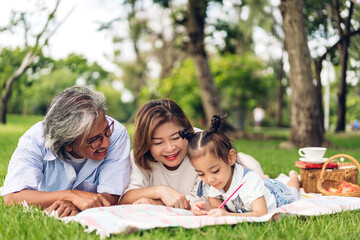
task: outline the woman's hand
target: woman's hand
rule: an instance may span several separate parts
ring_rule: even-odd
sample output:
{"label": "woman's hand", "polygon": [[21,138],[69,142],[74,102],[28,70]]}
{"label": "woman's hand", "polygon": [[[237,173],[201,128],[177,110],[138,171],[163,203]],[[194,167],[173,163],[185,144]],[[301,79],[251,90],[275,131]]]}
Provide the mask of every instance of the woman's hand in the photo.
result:
{"label": "woman's hand", "polygon": [[45,211],[50,214],[51,212],[56,211],[58,216],[62,218],[63,217],[75,216],[75,215],[79,213],[79,212],[75,205],[72,203],[68,201],[64,200],[57,200],[59,201],[55,201],[50,207],[46,208],[46,210]]}
{"label": "woman's hand", "polygon": [[160,198],[165,205],[166,206],[177,208],[186,209],[190,209],[189,201],[186,198],[184,194],[168,186],[163,185],[158,187],[158,194]]}
{"label": "woman's hand", "polygon": [[193,214],[198,216],[201,215],[207,215],[207,210],[209,210],[209,206],[207,205],[205,201],[198,201],[200,202],[195,202],[191,207],[191,212],[192,210]]}

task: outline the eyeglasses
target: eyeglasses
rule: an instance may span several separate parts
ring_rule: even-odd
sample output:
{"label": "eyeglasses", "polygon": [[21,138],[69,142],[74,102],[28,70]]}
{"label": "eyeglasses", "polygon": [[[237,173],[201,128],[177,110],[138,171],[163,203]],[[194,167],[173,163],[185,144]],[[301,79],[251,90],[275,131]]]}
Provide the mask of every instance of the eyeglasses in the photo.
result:
{"label": "eyeglasses", "polygon": [[103,133],[99,136],[94,139],[95,140],[90,141],[87,145],[89,146],[93,149],[95,149],[102,145],[104,137],[104,135],[108,138],[110,138],[113,132],[114,128],[114,120],[111,120],[111,121],[110,125],[106,128],[105,129]]}

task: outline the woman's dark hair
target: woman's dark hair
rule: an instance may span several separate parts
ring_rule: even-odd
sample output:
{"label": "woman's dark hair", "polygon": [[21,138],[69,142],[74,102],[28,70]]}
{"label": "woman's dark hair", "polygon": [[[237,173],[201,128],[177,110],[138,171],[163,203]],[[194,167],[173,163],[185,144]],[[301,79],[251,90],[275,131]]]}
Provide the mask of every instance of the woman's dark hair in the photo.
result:
{"label": "woman's dark hair", "polygon": [[189,141],[187,154],[190,159],[201,157],[206,155],[207,152],[218,158],[222,159],[225,163],[229,163],[228,160],[229,151],[233,148],[230,139],[225,135],[219,132],[218,131],[221,125],[222,119],[225,118],[215,114],[211,120],[211,124],[210,129],[206,131],[193,133],[194,132],[187,130],[189,129],[184,129],[179,132],[180,136],[184,139],[187,139]]}

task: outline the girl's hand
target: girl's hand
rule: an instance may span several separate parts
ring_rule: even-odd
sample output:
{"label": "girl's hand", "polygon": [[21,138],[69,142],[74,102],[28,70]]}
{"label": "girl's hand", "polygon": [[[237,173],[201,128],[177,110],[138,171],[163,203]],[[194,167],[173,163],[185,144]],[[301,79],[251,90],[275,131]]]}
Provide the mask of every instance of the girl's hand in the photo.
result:
{"label": "girl's hand", "polygon": [[199,215],[207,215],[207,209],[209,206],[208,207],[205,201],[198,201],[200,202],[195,202],[191,207],[191,212],[192,210],[193,214],[198,216]]}
{"label": "girl's hand", "polygon": [[63,217],[74,216],[79,213],[78,209],[75,206],[75,205],[68,201],[64,200],[57,200],[59,201],[55,201],[50,207],[46,208],[46,210],[45,211],[50,214],[51,212],[56,211],[59,217]]}
{"label": "girl's hand", "polygon": [[207,214],[210,216],[219,217],[223,216],[227,216],[231,215],[231,214],[222,208],[220,209],[217,208],[215,209],[210,210]]}
{"label": "girl's hand", "polygon": [[158,191],[159,196],[162,201],[165,205],[166,206],[177,208],[186,209],[190,209],[189,201],[186,198],[184,194],[168,186],[162,185],[163,186],[159,186]]}
{"label": "girl's hand", "polygon": [[138,200],[133,203],[134,204],[147,204],[160,205],[164,205],[164,203],[159,199],[158,199],[142,198]]}
{"label": "girl's hand", "polygon": [[222,216],[234,216],[253,217],[260,217],[268,213],[267,208],[266,202],[264,196],[262,196],[252,202],[251,206],[253,211],[252,212],[242,213],[237,213],[227,212],[224,208],[218,209],[218,208],[210,210],[208,213],[209,216],[219,217]]}

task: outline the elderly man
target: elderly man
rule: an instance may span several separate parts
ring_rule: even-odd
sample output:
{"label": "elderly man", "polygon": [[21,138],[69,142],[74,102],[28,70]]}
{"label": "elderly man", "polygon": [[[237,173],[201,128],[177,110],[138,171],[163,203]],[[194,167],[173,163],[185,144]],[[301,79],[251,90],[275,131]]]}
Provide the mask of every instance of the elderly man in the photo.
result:
{"label": "elderly man", "polygon": [[67,89],[54,98],[43,121],[36,124],[27,131],[20,139],[17,147],[10,161],[2,192],[5,204],[9,205],[18,204],[25,202],[30,205],[37,205],[49,212],[55,210],[61,217],[74,215],[83,210],[94,207],[115,205],[129,183],[130,167],[129,159],[130,145],[129,136],[124,126],[115,120],[105,115],[105,98],[102,93],[83,87],[74,86]]}

